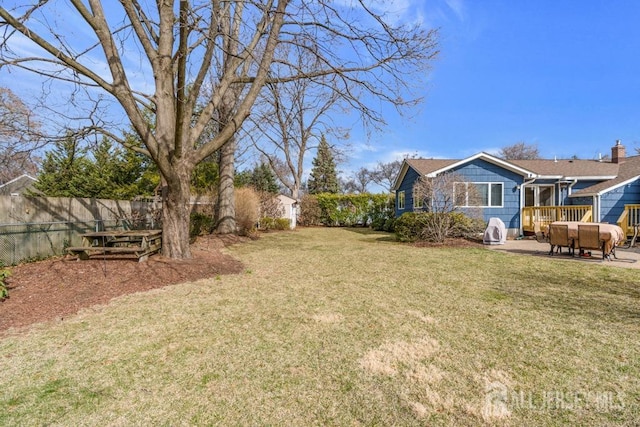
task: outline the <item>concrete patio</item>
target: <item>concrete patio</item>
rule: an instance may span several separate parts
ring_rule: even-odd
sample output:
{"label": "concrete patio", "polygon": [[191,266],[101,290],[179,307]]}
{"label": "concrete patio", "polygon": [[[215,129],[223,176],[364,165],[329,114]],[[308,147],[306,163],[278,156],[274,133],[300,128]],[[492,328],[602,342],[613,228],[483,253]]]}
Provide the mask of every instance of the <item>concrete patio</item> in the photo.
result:
{"label": "concrete patio", "polygon": [[561,254],[554,253],[554,256],[549,255],[550,245],[547,243],[541,243],[531,238],[524,238],[519,240],[507,240],[504,245],[485,245],[485,248],[492,250],[500,251],[517,254],[531,255],[570,262],[594,263],[616,267],[640,269],[640,247],[636,246],[632,248],[616,247],[616,258],[611,257],[611,261],[602,259],[602,252],[598,251],[592,251],[592,257],[569,256],[566,247]]}

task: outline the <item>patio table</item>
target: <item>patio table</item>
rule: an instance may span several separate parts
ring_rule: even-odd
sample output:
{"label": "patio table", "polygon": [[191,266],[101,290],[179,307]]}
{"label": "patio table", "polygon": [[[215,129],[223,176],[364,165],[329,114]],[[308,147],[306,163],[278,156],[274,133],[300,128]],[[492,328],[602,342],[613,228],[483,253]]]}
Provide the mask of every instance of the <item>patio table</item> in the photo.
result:
{"label": "patio table", "polygon": [[[551,224],[564,225],[568,226],[568,232],[569,238],[573,240],[573,248],[580,248],[578,236],[578,224],[594,224],[599,226],[599,237],[603,244],[603,256],[608,257],[613,253],[616,246],[627,239],[622,228],[615,224],[603,223],[589,223],[577,221],[556,221]],[[547,225],[547,232],[550,227]]]}

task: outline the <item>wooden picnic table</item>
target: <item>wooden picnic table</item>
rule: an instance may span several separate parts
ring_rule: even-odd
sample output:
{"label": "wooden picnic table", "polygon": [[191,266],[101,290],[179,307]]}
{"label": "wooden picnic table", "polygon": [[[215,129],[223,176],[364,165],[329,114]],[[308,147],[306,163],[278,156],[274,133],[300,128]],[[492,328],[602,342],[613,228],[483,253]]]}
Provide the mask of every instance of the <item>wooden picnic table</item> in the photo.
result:
{"label": "wooden picnic table", "polygon": [[147,261],[149,255],[159,251],[162,246],[162,230],[113,230],[109,231],[101,231],[82,234],[82,246],[66,248],[69,253],[77,255],[79,259],[86,260],[95,255],[107,256],[108,255],[133,255],[138,258],[139,262]]}

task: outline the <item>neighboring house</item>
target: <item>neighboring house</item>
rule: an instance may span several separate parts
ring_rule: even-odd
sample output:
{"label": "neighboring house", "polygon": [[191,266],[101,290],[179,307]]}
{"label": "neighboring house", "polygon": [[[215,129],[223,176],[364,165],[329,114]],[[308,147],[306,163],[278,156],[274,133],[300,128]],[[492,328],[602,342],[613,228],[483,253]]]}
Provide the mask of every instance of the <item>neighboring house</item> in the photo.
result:
{"label": "neighboring house", "polygon": [[277,197],[280,206],[283,212],[282,217],[290,220],[290,228],[295,230],[297,222],[297,201],[294,199],[285,195],[280,194]]}
{"label": "neighboring house", "polygon": [[640,221],[640,207],[629,206],[640,204],[640,156],[625,157],[625,147],[618,142],[611,148],[611,160],[505,160],[482,152],[462,160],[444,159],[405,159],[394,186],[396,197],[396,217],[405,212],[414,211],[413,186],[420,177],[433,177],[446,172],[456,173],[464,177],[467,182],[474,183],[483,197],[482,207],[484,220],[497,216],[504,222],[510,236],[533,232],[534,222],[545,223],[560,219],[618,223],[627,231]]}
{"label": "neighboring house", "polygon": [[13,195],[20,195],[24,193],[29,190],[33,189],[33,185],[37,180],[37,179],[27,174],[24,174],[1,185],[0,186],[0,195],[8,196]]}

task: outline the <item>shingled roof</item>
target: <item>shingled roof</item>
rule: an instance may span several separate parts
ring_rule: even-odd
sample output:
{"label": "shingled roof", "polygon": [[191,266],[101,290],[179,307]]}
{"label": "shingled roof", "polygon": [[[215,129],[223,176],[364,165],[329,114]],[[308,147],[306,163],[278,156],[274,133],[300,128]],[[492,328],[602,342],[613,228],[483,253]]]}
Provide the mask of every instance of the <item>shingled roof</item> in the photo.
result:
{"label": "shingled roof", "polygon": [[579,178],[612,179],[618,175],[619,164],[606,161],[584,160],[548,160],[544,159],[536,160],[506,160],[495,157],[485,153],[465,159],[407,159],[406,162],[414,169],[422,175],[427,175],[448,169],[457,163],[468,161],[476,157],[483,158],[486,160],[511,165],[516,168],[529,172],[539,178],[549,177],[550,178]]}
{"label": "shingled roof", "polygon": [[37,179],[27,174],[24,174],[0,185],[0,195],[4,195],[19,194],[23,193],[27,190],[32,189],[33,184]]}
{"label": "shingled roof", "polygon": [[510,162],[523,168],[533,171],[540,177],[579,178],[612,179],[618,175],[619,164],[604,161],[568,159],[570,160],[511,160]]}
{"label": "shingled roof", "polygon": [[[405,163],[421,175],[426,176],[441,173],[453,168],[457,165],[479,158],[518,172],[525,176],[541,179],[564,179],[568,180],[579,179],[602,180],[597,184],[574,192],[571,196],[588,196],[601,194],[636,179],[640,178],[640,156],[627,157],[619,163],[607,161],[572,159],[552,160],[548,159],[532,160],[504,160],[486,153],[479,153],[466,159],[406,159]],[[405,174],[407,170],[402,170],[399,179]]]}
{"label": "shingled roof", "polygon": [[622,163],[617,164],[618,168],[617,176],[608,180],[574,192],[570,197],[590,196],[602,194],[640,178],[640,156],[632,156],[630,157],[626,157]]}

